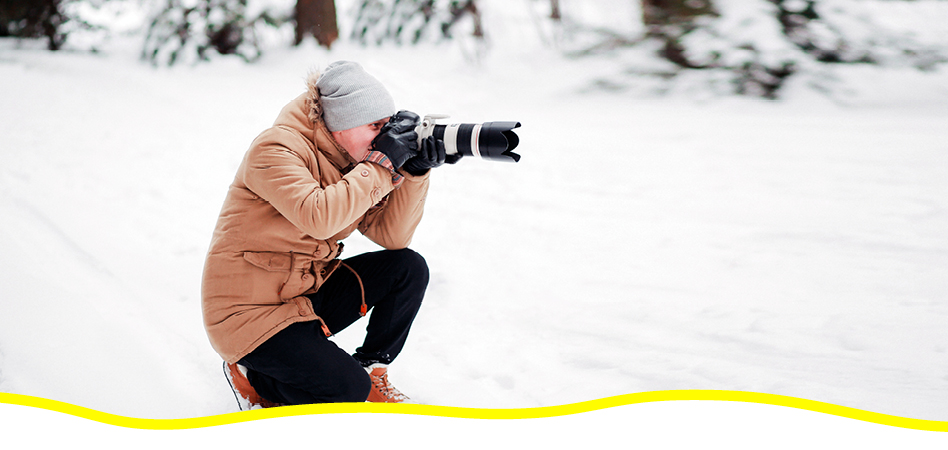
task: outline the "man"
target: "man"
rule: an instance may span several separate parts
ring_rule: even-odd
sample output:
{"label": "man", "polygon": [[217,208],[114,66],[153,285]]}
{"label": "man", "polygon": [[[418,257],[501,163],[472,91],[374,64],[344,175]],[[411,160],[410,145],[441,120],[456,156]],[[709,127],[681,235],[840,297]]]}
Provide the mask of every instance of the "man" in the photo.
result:
{"label": "man", "polygon": [[[404,110],[395,114],[394,100],[381,83],[356,63],[343,61],[329,65],[321,75],[313,74],[307,80],[308,90],[284,107],[272,127],[258,135],[247,152],[228,191],[207,255],[202,286],[204,324],[213,347],[223,358],[228,379],[247,407],[333,402],[404,402],[407,398],[387,382],[387,367],[402,349],[427,287],[428,271],[424,258],[407,247],[422,216],[428,185],[428,171],[446,160],[443,143],[430,137],[418,145],[418,115]],[[364,343],[350,356],[327,338],[371,311]],[[342,240],[356,230],[386,249],[341,260]]]}

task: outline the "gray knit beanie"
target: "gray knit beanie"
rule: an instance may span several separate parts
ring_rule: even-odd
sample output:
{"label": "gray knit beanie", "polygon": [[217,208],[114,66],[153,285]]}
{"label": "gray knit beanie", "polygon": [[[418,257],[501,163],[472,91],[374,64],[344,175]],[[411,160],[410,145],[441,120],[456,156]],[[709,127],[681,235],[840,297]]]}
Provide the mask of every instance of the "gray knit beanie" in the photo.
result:
{"label": "gray knit beanie", "polygon": [[345,130],[368,124],[393,115],[396,111],[394,100],[382,84],[375,78],[370,75],[357,63],[349,61],[339,61],[331,64],[323,71],[317,81],[324,121],[330,132]]}

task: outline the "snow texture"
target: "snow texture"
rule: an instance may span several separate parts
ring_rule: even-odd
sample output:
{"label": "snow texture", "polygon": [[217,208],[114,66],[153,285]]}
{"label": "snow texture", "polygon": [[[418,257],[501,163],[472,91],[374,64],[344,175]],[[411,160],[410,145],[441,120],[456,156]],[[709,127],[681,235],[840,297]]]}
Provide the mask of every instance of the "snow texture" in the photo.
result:
{"label": "snow texture", "polygon": [[[249,143],[303,87],[306,71],[342,58],[360,61],[389,87],[400,107],[424,113],[447,113],[456,121],[519,120],[521,163],[508,164],[469,160],[435,170],[425,215],[411,247],[427,257],[432,273],[429,291],[406,348],[391,369],[393,383],[417,401],[439,405],[500,408],[550,406],[636,392],[672,389],[723,389],[782,394],[912,418],[948,419],[948,71],[838,67],[831,73],[847,86],[828,95],[800,79],[779,102],[708,96],[697,90],[676,90],[663,97],[616,94],[594,88],[597,77],[615,66],[611,55],[565,60],[529,26],[537,15],[523,4],[500,12],[496,1],[483,9],[492,48],[476,54],[462,43],[416,48],[388,46],[363,48],[341,41],[329,52],[308,42],[298,48],[273,50],[254,66],[225,57],[208,64],[155,69],[137,60],[139,40],[121,37],[100,53],[45,52],[39,44],[0,40],[0,391],[59,400],[115,414],[153,418],[184,418],[232,412],[237,408],[201,325],[200,280],[205,252],[227,187]],[[355,349],[363,335],[364,319],[334,338],[343,348]],[[347,240],[347,256],[378,248],[359,235]]]}

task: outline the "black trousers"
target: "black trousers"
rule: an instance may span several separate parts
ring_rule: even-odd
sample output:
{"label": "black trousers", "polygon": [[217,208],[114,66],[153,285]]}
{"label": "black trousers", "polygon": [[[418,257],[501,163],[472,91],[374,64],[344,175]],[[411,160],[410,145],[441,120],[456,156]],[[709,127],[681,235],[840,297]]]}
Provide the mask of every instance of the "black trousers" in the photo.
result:
{"label": "black trousers", "polygon": [[[409,248],[361,254],[344,260],[361,278],[365,293],[365,301],[371,312],[363,344],[351,356],[324,335],[318,320],[296,323],[277,333],[239,361],[248,371],[248,379],[259,395],[271,401],[284,404],[302,404],[340,402],[364,402],[372,385],[364,367],[376,362],[390,364],[397,356],[405,344],[412,323],[421,305],[429,278],[428,267],[423,257]],[[361,290],[355,274],[340,266],[310,299],[316,312],[334,335],[360,318]]]}

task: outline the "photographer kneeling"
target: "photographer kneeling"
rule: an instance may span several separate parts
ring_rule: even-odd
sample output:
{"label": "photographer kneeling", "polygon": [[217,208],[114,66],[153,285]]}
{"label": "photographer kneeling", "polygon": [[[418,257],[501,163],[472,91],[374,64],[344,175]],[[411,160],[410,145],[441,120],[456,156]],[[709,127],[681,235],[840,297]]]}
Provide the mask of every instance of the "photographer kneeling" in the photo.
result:
{"label": "photographer kneeling", "polygon": [[[408,111],[395,112],[394,101],[386,89],[357,63],[343,61],[330,64],[321,75],[312,74],[307,81],[308,90],[283,108],[273,126],[259,135],[248,150],[227,193],[207,255],[202,286],[202,303],[205,327],[212,345],[225,361],[225,370],[244,407],[336,402],[402,402],[408,399],[387,381],[387,367],[402,350],[427,288],[428,270],[425,259],[407,247],[422,216],[428,185],[428,171],[448,160],[443,143],[432,136],[419,142],[415,129],[420,117]],[[328,338],[365,315],[372,310],[363,344],[350,356]],[[340,260],[344,239],[357,230],[385,249]]]}

